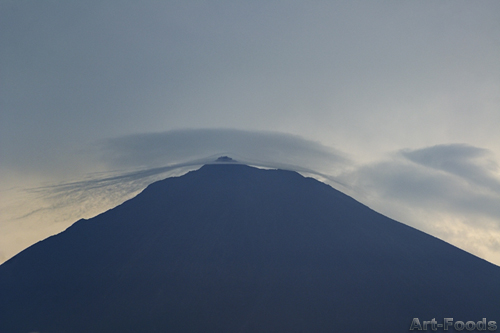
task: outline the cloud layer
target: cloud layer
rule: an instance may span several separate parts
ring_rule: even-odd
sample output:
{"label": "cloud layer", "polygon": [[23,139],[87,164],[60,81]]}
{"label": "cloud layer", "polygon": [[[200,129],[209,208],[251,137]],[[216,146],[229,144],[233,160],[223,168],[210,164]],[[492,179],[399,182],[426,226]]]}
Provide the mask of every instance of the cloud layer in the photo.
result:
{"label": "cloud layer", "polygon": [[497,230],[498,214],[500,128],[500,1],[492,1],[280,1],[60,1],[0,1],[0,167],[0,246],[19,249],[62,229],[76,217],[93,215],[136,193],[149,182],[177,173],[185,168],[163,169],[186,163],[201,163],[225,154],[249,164],[298,170],[317,177],[348,193],[380,211],[446,239],[456,230],[456,235],[468,234],[454,244],[481,244],[482,236],[470,236],[484,226],[483,231]]}
{"label": "cloud layer", "polygon": [[194,159],[203,159],[207,162],[222,155],[229,155],[243,163],[274,167],[278,166],[283,167],[287,165],[291,168],[304,168],[330,174],[338,174],[351,163],[347,155],[333,148],[325,146],[318,142],[305,139],[297,135],[267,131],[255,131],[228,129],[190,129],[186,130],[176,130],[158,133],[146,133],[108,139],[101,142],[99,154],[102,160],[113,167],[149,167],[167,165]]}

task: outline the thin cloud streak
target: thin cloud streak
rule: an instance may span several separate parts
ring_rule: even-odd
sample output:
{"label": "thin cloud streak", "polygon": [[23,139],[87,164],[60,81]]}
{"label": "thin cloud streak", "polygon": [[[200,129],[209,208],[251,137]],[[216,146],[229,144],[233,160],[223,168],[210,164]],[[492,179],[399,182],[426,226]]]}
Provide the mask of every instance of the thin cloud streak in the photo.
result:
{"label": "thin cloud streak", "polygon": [[126,197],[143,189],[152,182],[170,176],[174,170],[181,174],[206,164],[213,163],[219,156],[229,155],[238,163],[260,167],[286,169],[322,177],[342,186],[333,174],[337,174],[349,167],[352,163],[343,153],[315,142],[304,139],[299,136],[275,132],[258,132],[224,129],[199,129],[197,130],[179,130],[160,133],[146,133],[108,139],[100,142],[97,153],[102,162],[112,168],[119,167],[126,170],[132,168],[136,170],[94,176],[84,180],[34,188],[29,191],[35,193],[60,203],[56,206],[62,206],[81,203],[89,198],[101,197],[117,190]]}
{"label": "thin cloud streak", "polygon": [[[172,175],[174,171],[181,174],[206,164],[213,163],[219,156],[228,155],[236,159],[237,163],[241,163],[259,167],[287,169],[312,174],[335,181],[335,177],[316,170],[323,170],[318,166],[329,167],[336,166],[339,171],[346,168],[351,162],[341,153],[333,149],[297,136],[283,133],[204,129],[202,130],[181,130],[149,134],[149,133],[109,139],[101,142],[98,149],[95,153],[100,155],[101,161],[112,168],[120,167],[126,171],[96,174],[91,175],[83,180],[30,188],[26,192],[53,202],[49,207],[38,208],[18,217],[17,219],[25,218],[38,212],[82,203],[90,197],[95,198],[119,191],[124,197],[143,189],[152,182]],[[206,157],[208,151],[213,154]],[[236,155],[233,151],[240,152]],[[312,169],[312,165],[318,168]]]}

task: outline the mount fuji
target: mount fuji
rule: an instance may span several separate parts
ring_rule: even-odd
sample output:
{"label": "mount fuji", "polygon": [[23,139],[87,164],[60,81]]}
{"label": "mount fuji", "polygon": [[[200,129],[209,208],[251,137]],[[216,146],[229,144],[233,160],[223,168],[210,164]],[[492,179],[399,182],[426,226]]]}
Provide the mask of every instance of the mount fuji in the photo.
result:
{"label": "mount fuji", "polygon": [[[493,331],[493,322],[500,322],[500,268],[436,238],[380,214],[330,186],[292,171],[261,169],[223,159],[179,177],[168,178],[151,184],[137,196],[93,218],[80,220],[61,233],[34,244],[0,266],[0,332],[39,332],[43,333],[72,332],[406,332],[419,321],[422,330],[432,331],[430,323],[424,329],[424,321],[435,320],[439,325],[452,318],[453,323],[474,321],[476,331],[484,327],[478,323],[485,318],[486,330]],[[450,324],[448,332],[464,328]]]}

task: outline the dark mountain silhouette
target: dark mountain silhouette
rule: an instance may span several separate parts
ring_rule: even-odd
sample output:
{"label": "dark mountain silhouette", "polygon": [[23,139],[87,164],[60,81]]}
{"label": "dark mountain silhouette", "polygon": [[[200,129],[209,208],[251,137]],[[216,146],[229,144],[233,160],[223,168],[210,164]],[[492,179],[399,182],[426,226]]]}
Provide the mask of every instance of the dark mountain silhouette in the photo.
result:
{"label": "dark mountain silhouette", "polygon": [[295,332],[408,332],[413,318],[441,323],[445,317],[457,321],[500,321],[500,268],[433,237],[381,215],[329,186],[291,171],[258,169],[234,163],[210,164],[180,177],[166,179],[152,184],[136,197],[92,219],[78,221],[63,232],[35,244],[0,266],[0,332]]}

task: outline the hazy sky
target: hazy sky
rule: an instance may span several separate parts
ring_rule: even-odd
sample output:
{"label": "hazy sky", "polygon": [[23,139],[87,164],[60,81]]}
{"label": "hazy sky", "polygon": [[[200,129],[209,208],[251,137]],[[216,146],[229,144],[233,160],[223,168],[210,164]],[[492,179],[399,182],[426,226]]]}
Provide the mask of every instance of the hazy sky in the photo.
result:
{"label": "hazy sky", "polygon": [[386,215],[430,233],[500,265],[500,1],[428,1],[46,1],[0,0],[0,263],[34,242],[60,231],[80,217],[90,217],[134,195],[152,181],[168,175],[179,174],[223,153],[255,165],[289,168],[311,173]]}

